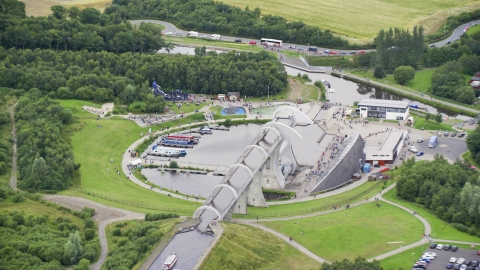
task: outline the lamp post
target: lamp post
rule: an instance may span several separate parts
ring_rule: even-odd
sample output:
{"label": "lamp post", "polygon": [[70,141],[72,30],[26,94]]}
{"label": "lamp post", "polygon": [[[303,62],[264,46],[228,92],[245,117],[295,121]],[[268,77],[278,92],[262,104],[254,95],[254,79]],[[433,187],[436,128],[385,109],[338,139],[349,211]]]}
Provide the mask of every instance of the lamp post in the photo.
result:
{"label": "lamp post", "polygon": [[317,44],[318,46],[319,38],[319,34],[317,32]]}
{"label": "lamp post", "polygon": [[168,9],[166,9],[167,17],[167,21],[168,19]]}
{"label": "lamp post", "polygon": [[264,31],[264,27],[262,26],[263,35],[263,39],[265,36]]}
{"label": "lamp post", "polygon": [[269,103],[269,84],[267,87],[267,97],[268,95],[267,100]]}
{"label": "lamp post", "polygon": [[413,260],[413,255],[416,253],[411,253],[411,257],[412,265],[414,263]]}
{"label": "lamp post", "polygon": [[209,25],[210,31],[211,33],[211,21],[209,21]]}

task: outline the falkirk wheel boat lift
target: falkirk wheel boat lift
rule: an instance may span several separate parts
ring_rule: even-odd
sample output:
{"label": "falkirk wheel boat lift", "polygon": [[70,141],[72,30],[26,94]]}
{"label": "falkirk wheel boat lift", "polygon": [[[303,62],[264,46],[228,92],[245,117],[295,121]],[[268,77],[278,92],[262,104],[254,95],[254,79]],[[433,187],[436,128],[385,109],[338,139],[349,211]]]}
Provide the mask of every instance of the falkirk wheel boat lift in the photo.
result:
{"label": "falkirk wheel boat lift", "polygon": [[[290,138],[294,136],[302,137],[293,127],[299,125],[303,126],[313,124],[312,120],[304,113],[294,108],[278,108],[273,114],[273,120],[265,125],[251,144],[245,148],[243,153],[234,165],[229,168],[228,172],[221,183],[215,186],[211,194],[195,212],[193,218],[201,218],[201,222],[197,229],[204,232],[211,220],[231,220],[232,214],[247,214],[247,206],[268,207],[263,195],[262,187],[277,189],[284,189],[286,177],[290,174],[299,171],[301,166],[294,155]],[[290,112],[289,116],[278,117],[276,114]],[[282,163],[285,158],[291,163]]]}

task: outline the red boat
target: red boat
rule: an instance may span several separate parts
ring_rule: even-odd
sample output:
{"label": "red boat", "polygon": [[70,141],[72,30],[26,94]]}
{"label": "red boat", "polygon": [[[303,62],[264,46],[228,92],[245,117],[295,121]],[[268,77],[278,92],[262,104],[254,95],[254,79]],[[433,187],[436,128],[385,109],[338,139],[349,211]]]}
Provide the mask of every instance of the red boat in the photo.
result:
{"label": "red boat", "polygon": [[165,138],[172,140],[179,140],[192,141],[196,138],[194,136],[186,135],[169,135]]}
{"label": "red boat", "polygon": [[165,261],[163,266],[162,269],[163,270],[167,270],[172,269],[177,260],[177,255],[175,254],[170,254]]}

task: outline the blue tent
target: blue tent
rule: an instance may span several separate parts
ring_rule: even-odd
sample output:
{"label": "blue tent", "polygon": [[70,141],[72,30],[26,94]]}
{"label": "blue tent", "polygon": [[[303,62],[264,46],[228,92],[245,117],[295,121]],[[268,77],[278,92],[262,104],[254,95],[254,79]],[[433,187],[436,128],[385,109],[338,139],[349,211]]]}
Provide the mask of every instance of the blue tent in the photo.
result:
{"label": "blue tent", "polygon": [[371,164],[369,163],[365,163],[362,170],[364,173],[367,173],[371,171]]}

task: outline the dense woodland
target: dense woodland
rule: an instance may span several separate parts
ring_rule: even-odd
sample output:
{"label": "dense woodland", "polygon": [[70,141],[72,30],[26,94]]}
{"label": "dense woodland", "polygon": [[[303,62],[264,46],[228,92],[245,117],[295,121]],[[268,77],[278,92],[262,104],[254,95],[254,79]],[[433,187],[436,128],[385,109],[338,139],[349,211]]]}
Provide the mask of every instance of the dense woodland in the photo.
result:
{"label": "dense woodland", "polygon": [[[75,269],[87,270],[89,262],[97,261],[100,247],[96,235],[96,225],[90,218],[94,210],[85,208],[82,212],[74,212],[60,206],[58,211],[51,206],[50,212],[57,214],[55,211],[71,212],[76,216],[84,220],[80,228],[71,218],[76,218],[68,214],[63,214],[57,218],[51,218],[48,214],[26,215],[21,211],[14,210],[6,211],[0,211],[0,237],[1,241],[0,250],[0,269],[40,269],[59,270],[78,263],[84,267],[75,267]],[[51,204],[42,200],[40,195],[32,194],[15,194],[11,190],[0,188],[0,201],[10,209],[17,207],[11,205],[23,204],[27,207],[37,207],[39,204]],[[47,206],[43,206],[37,209],[42,209]]]}
{"label": "dense woodland", "polygon": [[205,94],[209,95],[233,91],[252,96],[266,95],[268,85],[272,96],[280,92],[287,86],[287,76],[283,66],[277,59],[266,52],[257,53],[237,52],[233,51],[219,54],[213,51],[195,57],[183,55],[148,54],[129,53],[119,54],[104,52],[97,53],[84,51],[78,52],[67,51],[57,52],[50,50],[19,50],[11,49],[7,51],[0,48],[0,86],[27,90],[33,88],[38,88],[42,95],[48,95],[53,98],[67,99],[72,98],[102,102],[115,100],[117,104],[128,106],[134,102],[145,102],[145,112],[163,112],[164,102],[162,98],[154,98],[151,92],[151,84],[154,80],[165,89],[180,89],[198,94]]}
{"label": "dense woodland", "polygon": [[8,104],[7,104],[9,96],[10,89],[0,87],[0,107],[4,107],[4,110],[0,110],[0,128],[1,134],[5,134],[5,136],[0,136],[0,176],[8,173],[10,168],[11,158],[11,144],[12,136],[7,135],[11,129],[11,125],[10,114],[8,111]]}
{"label": "dense woodland", "polygon": [[19,169],[19,187],[28,190],[61,190],[67,188],[71,183],[74,171],[79,169],[80,165],[74,162],[72,147],[62,138],[61,133],[64,126],[73,122],[73,115],[56,102],[47,97],[42,97],[41,91],[33,87],[30,91],[19,99],[15,116],[17,132],[18,165]]}
{"label": "dense woodland", "polygon": [[402,167],[402,173],[398,176],[397,189],[397,195],[408,201],[415,202],[423,205],[441,219],[450,223],[456,228],[470,234],[480,236],[480,177],[477,171],[471,169],[465,164],[458,162],[451,164],[441,156],[436,155],[433,161],[425,161],[420,164],[416,163],[414,158],[404,161]]}
{"label": "dense woodland", "polygon": [[248,7],[243,10],[239,8],[220,2],[209,0],[186,0],[182,1],[166,0],[151,0],[147,1],[139,0],[114,0],[112,5],[106,8],[104,13],[108,15],[113,14],[117,14],[123,18],[129,19],[146,18],[152,18],[171,22],[180,28],[190,30],[196,30],[205,32],[246,37],[259,39],[264,37],[269,38],[280,39],[286,42],[293,42],[301,44],[306,44],[333,47],[349,47],[348,41],[337,36],[328,30],[322,30],[318,27],[310,26],[300,21],[290,22],[283,17],[271,15],[261,15],[261,11],[258,7],[251,11]]}
{"label": "dense woodland", "polygon": [[161,28],[150,24],[142,24],[135,30],[131,25],[117,14],[106,15],[93,8],[80,9],[76,7],[65,8],[61,6],[52,6],[53,14],[47,17],[25,17],[25,3],[14,0],[3,1],[0,16],[0,46],[5,48],[28,49],[35,49],[39,48],[50,49],[100,51],[104,50],[116,52],[147,52],[154,51],[167,46],[161,37]]}
{"label": "dense woodland", "polygon": [[466,141],[469,150],[470,150],[472,158],[476,161],[477,164],[480,164],[480,127],[477,127],[468,137]]}

